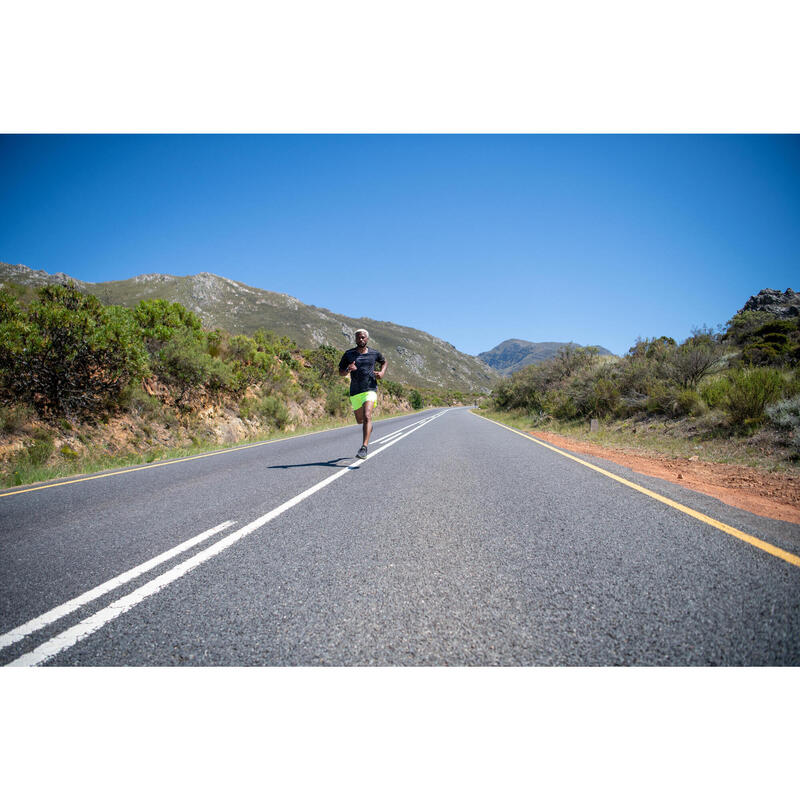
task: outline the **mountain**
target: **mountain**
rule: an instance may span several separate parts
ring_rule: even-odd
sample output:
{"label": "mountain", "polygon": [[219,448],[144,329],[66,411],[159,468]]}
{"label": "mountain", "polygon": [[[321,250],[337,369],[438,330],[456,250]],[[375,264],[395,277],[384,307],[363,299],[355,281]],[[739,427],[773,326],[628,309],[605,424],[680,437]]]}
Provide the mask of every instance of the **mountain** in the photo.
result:
{"label": "mountain", "polygon": [[[492,349],[478,355],[479,359],[505,376],[509,375],[531,364],[548,360],[554,357],[560,348],[570,345],[575,347],[574,343],[550,342],[542,342],[536,343],[518,339],[510,339],[502,342]],[[598,346],[598,350],[601,355],[613,355],[609,350]]]}
{"label": "mountain", "polygon": [[55,274],[0,262],[0,284],[13,284],[27,289],[31,295],[36,287],[72,280],[80,291],[97,296],[103,303],[134,307],[140,300],[158,298],[180,303],[198,315],[206,327],[251,335],[260,327],[291,337],[301,348],[314,348],[322,344],[332,345],[341,351],[353,345],[353,332],[362,326],[370,332],[370,345],[383,353],[389,365],[387,379],[424,388],[438,388],[468,392],[488,392],[498,377],[497,373],[479,358],[460,352],[451,344],[420,330],[368,318],[349,318],[322,308],[306,305],[294,297],[251,287],[239,282],[208,273],[182,277],[160,274],[144,274],[127,280],[93,283],[76,280],[62,273]]}

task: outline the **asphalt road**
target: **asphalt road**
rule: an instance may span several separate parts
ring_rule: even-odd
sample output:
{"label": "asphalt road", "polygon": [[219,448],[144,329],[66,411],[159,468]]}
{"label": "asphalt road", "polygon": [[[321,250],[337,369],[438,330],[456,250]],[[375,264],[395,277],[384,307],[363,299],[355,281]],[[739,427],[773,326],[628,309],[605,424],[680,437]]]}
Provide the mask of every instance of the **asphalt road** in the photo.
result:
{"label": "asphalt road", "polygon": [[800,665],[800,566],[586,466],[591,463],[788,553],[800,555],[800,526],[764,519],[677,486],[589,456],[578,462],[463,409],[436,410],[376,423],[368,461],[353,459],[361,438],[356,426],[20,492],[0,491],[0,665]]}

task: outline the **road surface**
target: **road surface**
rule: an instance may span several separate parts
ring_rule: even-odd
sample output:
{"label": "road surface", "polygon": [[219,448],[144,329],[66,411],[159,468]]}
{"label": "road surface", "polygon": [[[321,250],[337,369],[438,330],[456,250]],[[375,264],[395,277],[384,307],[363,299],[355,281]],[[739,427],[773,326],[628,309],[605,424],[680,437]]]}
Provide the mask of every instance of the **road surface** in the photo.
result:
{"label": "road surface", "polygon": [[355,426],[25,489],[0,491],[0,665],[800,665],[800,526],[764,519],[685,489],[590,456],[577,459],[462,409],[432,410],[376,423],[368,460],[355,461],[361,430]]}

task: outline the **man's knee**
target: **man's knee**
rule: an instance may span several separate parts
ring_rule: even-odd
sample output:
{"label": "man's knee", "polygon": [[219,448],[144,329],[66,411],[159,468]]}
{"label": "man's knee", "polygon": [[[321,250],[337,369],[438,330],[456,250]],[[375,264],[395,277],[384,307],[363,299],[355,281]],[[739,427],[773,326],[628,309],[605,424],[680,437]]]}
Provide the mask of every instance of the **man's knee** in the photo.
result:
{"label": "man's knee", "polygon": [[372,421],[372,410],[373,412],[372,404],[366,403],[362,408],[364,416],[367,421]]}

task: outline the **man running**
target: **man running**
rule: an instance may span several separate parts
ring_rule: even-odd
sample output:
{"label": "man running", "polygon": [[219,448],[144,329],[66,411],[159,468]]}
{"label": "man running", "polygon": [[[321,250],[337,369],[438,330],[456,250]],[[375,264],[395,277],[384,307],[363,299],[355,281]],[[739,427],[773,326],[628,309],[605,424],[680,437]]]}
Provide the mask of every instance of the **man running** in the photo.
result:
{"label": "man running", "polygon": [[[350,374],[350,399],[355,415],[356,422],[362,425],[363,433],[363,443],[357,454],[357,458],[366,459],[368,442],[372,431],[372,413],[377,400],[377,379],[383,379],[387,366],[386,361],[381,353],[367,346],[369,335],[365,329],[360,329],[355,332],[356,347],[346,351],[339,363],[339,375],[343,377]],[[375,364],[383,365],[379,371],[375,371]]]}

